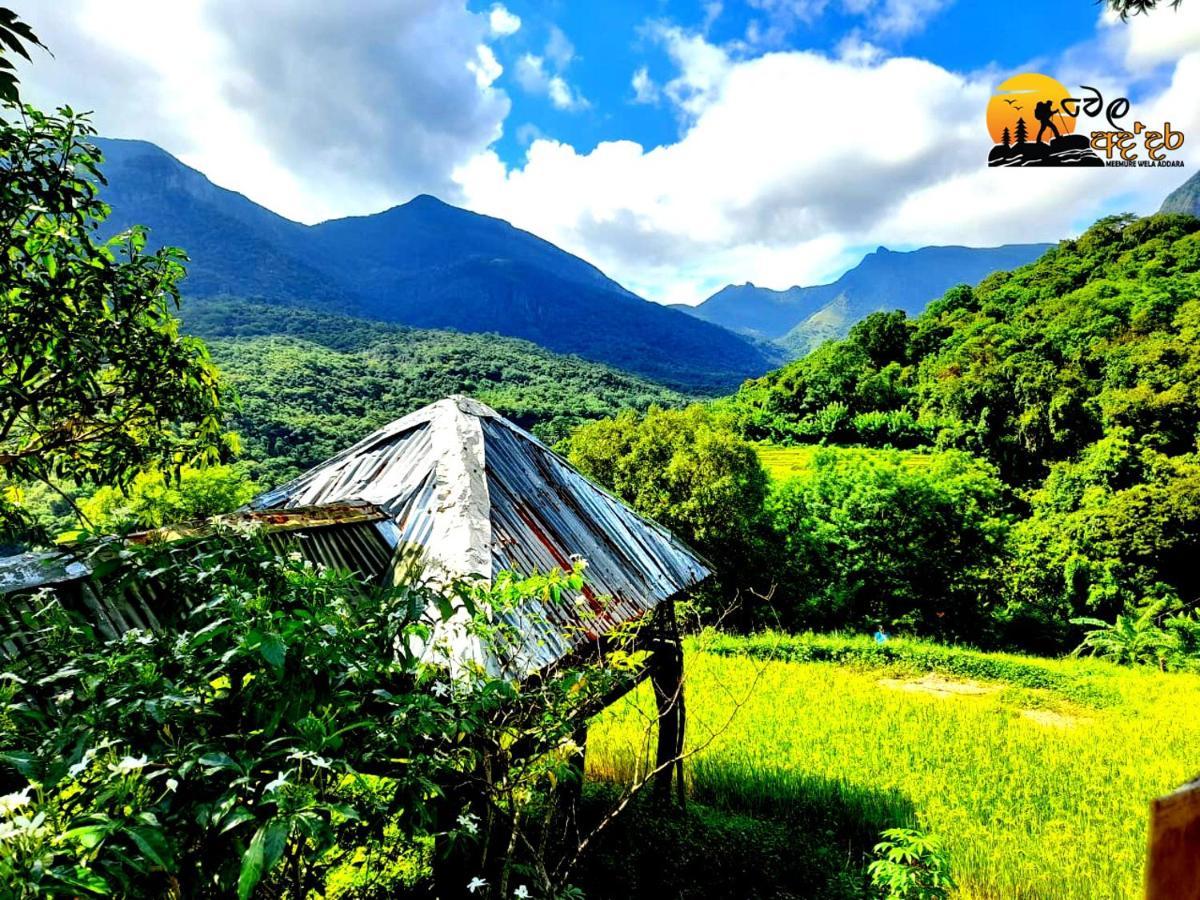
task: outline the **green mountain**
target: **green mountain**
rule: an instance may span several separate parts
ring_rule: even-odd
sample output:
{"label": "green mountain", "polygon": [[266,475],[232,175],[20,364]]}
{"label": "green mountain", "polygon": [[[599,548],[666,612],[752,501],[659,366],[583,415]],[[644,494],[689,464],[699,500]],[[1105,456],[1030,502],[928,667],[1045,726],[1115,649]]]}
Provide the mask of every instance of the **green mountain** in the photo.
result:
{"label": "green mountain", "polygon": [[623,409],[679,405],[689,398],[665,387],[588,360],[555,354],[526,341],[489,334],[468,334],[417,329],[292,307],[270,306],[226,298],[183,307],[187,330],[205,338],[220,369],[240,394],[241,404],[230,425],[242,436],[246,456],[260,464],[258,474],[263,483],[279,483],[338,452],[372,430],[408,412],[455,392],[473,395],[553,443],[583,421],[612,415]]}
{"label": "green mountain", "polygon": [[1193,175],[1166,197],[1159,211],[1168,212],[1184,213],[1200,217],[1200,172]]}
{"label": "green mountain", "polygon": [[777,291],[748,284],[727,286],[697,306],[682,309],[697,317],[741,333],[771,340],[783,345],[793,356],[802,356],[825,340],[844,336],[851,325],[873,311],[901,309],[913,316],[921,311],[926,304],[957,284],[974,284],[993,272],[1023,265],[1042,254],[1050,244],[1026,244],[984,248],[939,245],[901,253],[880,247],[832,283]]}
{"label": "green mountain", "polygon": [[503,221],[462,210],[427,195],[374,215],[339,219],[308,226],[282,218],[237,193],[221,188],[154,145],[147,142],[101,139],[107,185],[100,194],[112,207],[108,233],[139,223],[149,226],[152,245],[170,244],[185,247],[191,259],[184,293],[195,301],[228,295],[276,305],[304,307],[419,327],[495,333],[527,339],[546,348],[609,364],[681,389],[720,393],[780,362],[778,354],[730,332],[635,296],[585,261]]}

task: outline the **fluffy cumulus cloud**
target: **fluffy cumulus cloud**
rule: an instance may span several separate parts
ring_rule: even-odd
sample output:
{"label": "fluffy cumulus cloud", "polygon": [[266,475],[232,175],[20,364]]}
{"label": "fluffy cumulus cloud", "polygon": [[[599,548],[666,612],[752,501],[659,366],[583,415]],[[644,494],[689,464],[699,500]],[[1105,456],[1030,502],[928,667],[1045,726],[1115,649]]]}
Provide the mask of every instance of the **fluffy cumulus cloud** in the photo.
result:
{"label": "fluffy cumulus cloud", "polygon": [[[656,34],[679,71],[661,90],[683,123],[679,141],[650,150],[630,141],[604,142],[587,152],[547,138],[533,141],[521,166],[507,167],[491,151],[480,154],[455,174],[472,208],[506,217],[592,260],[633,289],[660,301],[696,302],[726,282],[747,280],[777,288],[829,279],[874,245],[975,244],[1054,240],[1117,208],[1149,213],[1182,178],[1180,169],[1002,170],[985,167],[990,142],[983,127],[983,111],[996,82],[995,73],[957,74],[925,60],[889,55],[862,39],[845,42],[837,56],[791,50],[738,59],[700,34],[662,25]],[[1164,78],[1132,97],[1138,117],[1200,135],[1200,110],[1194,102],[1194,85],[1200,82],[1200,41],[1178,42],[1179,30],[1200,24],[1200,6],[1185,4],[1173,29],[1144,18],[1114,33],[1103,19],[1087,54],[1107,68],[1116,83],[1141,80],[1134,61],[1151,59],[1169,65]],[[1192,166],[1200,160],[1192,151],[1184,156]]]}
{"label": "fluffy cumulus cloud", "polygon": [[437,0],[361,0],[350,16],[341,5],[307,0],[192,0],[153,4],[115,4],[101,0],[60,0],[29,12],[28,19],[56,56],[39,60],[23,77],[28,98],[45,106],[61,102],[96,110],[95,122],[103,134],[151,139],[220,182],[286,215],[310,221],[338,214],[372,212],[425,190],[455,196],[449,172],[498,139],[510,106],[508,96],[494,84],[503,71],[487,40],[514,31],[520,22],[499,4],[488,13],[474,14],[464,4]]}
{"label": "fluffy cumulus cloud", "polygon": [[505,37],[516,33],[521,28],[521,21],[520,17],[510,12],[506,7],[498,3],[492,6],[488,16],[489,27],[493,35],[497,37]]}

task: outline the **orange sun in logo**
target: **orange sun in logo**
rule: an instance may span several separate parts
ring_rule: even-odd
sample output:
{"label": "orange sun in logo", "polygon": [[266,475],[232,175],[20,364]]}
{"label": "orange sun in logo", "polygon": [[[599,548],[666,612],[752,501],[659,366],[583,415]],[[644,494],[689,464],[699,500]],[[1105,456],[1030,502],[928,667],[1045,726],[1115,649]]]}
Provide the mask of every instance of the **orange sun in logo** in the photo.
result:
{"label": "orange sun in logo", "polygon": [[[988,130],[994,143],[1003,143],[1006,128],[1010,143],[1017,143],[1019,133],[1023,132],[1027,141],[1033,142],[1044,129],[1055,127],[1062,135],[1074,133],[1075,119],[1063,110],[1062,101],[1072,95],[1063,85],[1053,78],[1037,73],[1022,73],[1004,81],[989,100],[986,117]],[[1046,129],[1042,140],[1048,141],[1053,135]],[[1042,105],[1049,102],[1049,107]]]}

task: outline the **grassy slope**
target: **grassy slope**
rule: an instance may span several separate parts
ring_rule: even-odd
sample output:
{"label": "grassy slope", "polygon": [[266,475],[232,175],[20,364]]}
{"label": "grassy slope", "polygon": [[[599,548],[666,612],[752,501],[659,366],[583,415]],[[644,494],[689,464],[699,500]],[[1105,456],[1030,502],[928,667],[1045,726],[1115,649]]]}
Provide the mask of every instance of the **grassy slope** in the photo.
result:
{"label": "grassy slope", "polygon": [[[997,691],[976,695],[936,695],[880,684],[884,678],[903,680],[944,650],[917,643],[909,659],[878,668],[871,664],[869,642],[840,640],[849,663],[760,661],[740,653],[728,657],[693,646],[688,660],[689,740],[695,746],[724,722],[737,702],[750,695],[730,729],[690,763],[693,797],[702,802],[772,819],[804,817],[814,829],[858,819],[866,829],[913,823],[944,837],[963,896],[986,898],[1137,896],[1141,885],[1148,801],[1194,776],[1200,723],[1190,712],[1200,700],[1200,677],[1130,670],[1090,661],[1048,661],[975,654],[995,671],[1011,667],[1015,684],[996,683]],[[592,731],[587,754],[591,776],[627,779],[638,757],[637,744],[651,699],[642,692],[605,713]],[[1049,673],[1052,689],[1030,689],[1020,673],[1027,667]],[[723,639],[711,649],[753,649]],[[845,849],[852,857],[870,847],[851,841]],[[1025,714],[1031,710],[1057,714],[1039,722]],[[793,657],[805,638],[790,638],[787,648]],[[824,639],[827,649],[840,639]]]}
{"label": "grassy slope", "polygon": [[[769,444],[758,444],[756,450],[760,461],[770,477],[775,480],[782,480],[805,473],[812,467],[814,458],[819,451],[825,449],[844,454],[868,455],[881,452],[867,448],[841,447],[824,448],[818,445],[781,446]],[[929,464],[929,454],[913,451],[895,451],[901,454],[905,466],[913,468],[922,468]]]}

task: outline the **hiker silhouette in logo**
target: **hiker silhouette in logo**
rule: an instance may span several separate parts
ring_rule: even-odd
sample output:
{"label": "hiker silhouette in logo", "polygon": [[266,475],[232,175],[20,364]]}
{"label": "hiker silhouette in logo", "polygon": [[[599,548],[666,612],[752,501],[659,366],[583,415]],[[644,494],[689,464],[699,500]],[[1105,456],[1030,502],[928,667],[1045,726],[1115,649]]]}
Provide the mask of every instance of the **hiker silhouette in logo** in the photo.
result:
{"label": "hiker silhouette in logo", "polygon": [[1052,131],[1055,139],[1060,138],[1060,133],[1051,118],[1057,113],[1050,100],[1042,100],[1035,105],[1034,116],[1040,124],[1040,126],[1034,143],[1041,143],[1043,133],[1047,127]]}

